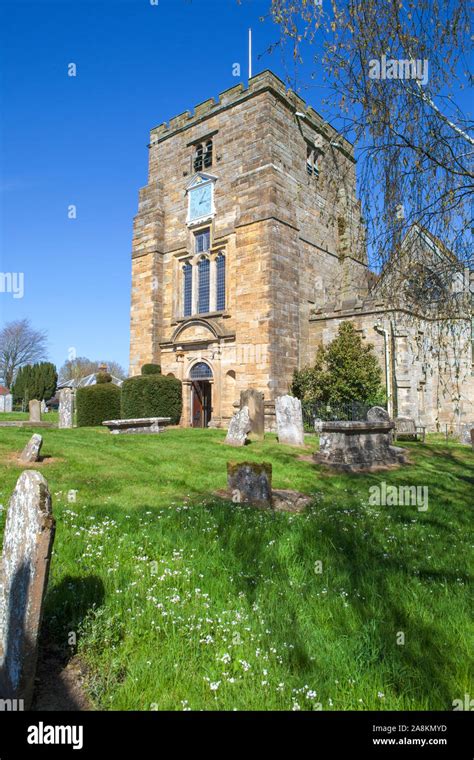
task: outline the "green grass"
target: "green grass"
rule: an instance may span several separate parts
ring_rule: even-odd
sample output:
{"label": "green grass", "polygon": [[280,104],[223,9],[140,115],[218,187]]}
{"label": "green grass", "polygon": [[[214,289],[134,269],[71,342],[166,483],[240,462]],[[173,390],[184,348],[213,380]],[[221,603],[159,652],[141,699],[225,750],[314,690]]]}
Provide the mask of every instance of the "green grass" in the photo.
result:
{"label": "green grass", "polygon": [[[44,623],[48,637],[59,647],[67,648],[71,632],[77,634],[77,650],[89,666],[88,690],[95,706],[101,709],[285,710],[452,709],[452,701],[474,693],[469,671],[473,644],[468,592],[474,459],[469,448],[438,440],[406,444],[413,464],[402,469],[369,475],[334,475],[298,458],[301,451],[278,445],[273,435],[240,450],[226,447],[223,431],[170,429],[163,436],[113,436],[101,429],[43,430],[45,463],[40,467],[50,485],[57,528]],[[314,496],[306,514],[273,514],[219,500],[212,493],[226,487],[226,460],[271,461],[274,488],[292,488]],[[414,506],[370,507],[368,488],[382,480],[391,484],[429,486],[429,509],[423,513]],[[7,458],[24,446],[32,430],[0,428],[1,501],[6,505],[21,469]],[[76,502],[67,501],[70,490],[77,490]]]}

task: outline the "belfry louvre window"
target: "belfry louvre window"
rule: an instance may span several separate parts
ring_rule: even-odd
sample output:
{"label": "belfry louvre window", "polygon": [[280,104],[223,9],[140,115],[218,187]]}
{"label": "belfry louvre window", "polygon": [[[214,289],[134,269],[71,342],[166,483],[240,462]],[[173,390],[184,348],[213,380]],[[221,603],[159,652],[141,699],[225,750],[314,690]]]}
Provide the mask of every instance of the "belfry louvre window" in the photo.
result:
{"label": "belfry louvre window", "polygon": [[216,258],[216,309],[220,311],[225,309],[225,256],[220,252]]}
{"label": "belfry louvre window", "polygon": [[195,253],[197,254],[209,251],[210,245],[210,228],[203,229],[199,232],[195,233]]}
{"label": "belfry louvre window", "polygon": [[201,143],[197,144],[195,148],[193,164],[195,172],[201,171],[205,168],[208,168],[212,166],[213,158],[213,144],[212,140],[207,140],[205,144]]}
{"label": "belfry louvre window", "polygon": [[192,266],[188,261],[183,267],[183,316],[190,316],[192,312]]}
{"label": "belfry louvre window", "polygon": [[205,313],[209,312],[210,306],[210,261],[206,258],[202,258],[198,264],[198,313]]}

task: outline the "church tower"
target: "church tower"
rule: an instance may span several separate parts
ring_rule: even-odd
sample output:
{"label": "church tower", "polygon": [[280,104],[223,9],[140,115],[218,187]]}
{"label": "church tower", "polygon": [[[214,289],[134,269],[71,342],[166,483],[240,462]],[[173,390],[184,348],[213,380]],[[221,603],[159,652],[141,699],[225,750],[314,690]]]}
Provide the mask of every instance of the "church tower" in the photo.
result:
{"label": "church tower", "polygon": [[139,374],[143,363],[160,363],[163,374],[174,374],[183,384],[183,416],[181,422],[183,426],[226,426],[242,389],[253,388],[264,392],[266,402],[288,391],[294,369],[309,362],[309,321],[312,310],[337,297],[364,295],[368,287],[364,240],[355,188],[355,165],[352,146],[271,72],[266,71],[250,79],[247,90],[240,84],[201,104],[150,131],[148,183],[139,194],[139,210],[133,226],[130,375]]}

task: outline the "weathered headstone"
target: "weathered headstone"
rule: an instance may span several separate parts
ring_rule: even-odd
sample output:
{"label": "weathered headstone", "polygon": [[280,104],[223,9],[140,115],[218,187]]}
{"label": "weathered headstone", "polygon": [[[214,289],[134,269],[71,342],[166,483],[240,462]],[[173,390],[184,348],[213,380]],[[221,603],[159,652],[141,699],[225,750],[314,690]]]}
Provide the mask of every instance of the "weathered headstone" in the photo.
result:
{"label": "weathered headstone", "polygon": [[322,432],[323,420],[320,418],[315,418],[314,421],[314,427],[315,433],[319,434]]}
{"label": "weathered headstone", "polygon": [[276,398],[275,403],[275,407],[277,427],[277,434],[279,443],[297,446],[304,446],[304,434],[301,401],[295,397],[285,395]]}
{"label": "weathered headstone", "polygon": [[43,414],[47,412],[47,408],[45,400],[43,400],[45,399],[41,400],[40,408],[41,410],[41,414]]}
{"label": "weathered headstone", "polygon": [[248,407],[243,407],[241,410],[234,414],[230,422],[225,441],[226,444],[236,446],[244,446],[246,442],[247,436],[251,428],[249,413]]}
{"label": "weathered headstone", "polygon": [[25,463],[38,462],[43,441],[42,435],[38,434],[33,434],[29,441],[23,450],[20,456],[20,460]]}
{"label": "weathered headstone", "polygon": [[461,423],[457,429],[455,433],[455,437],[459,440],[459,442],[467,445],[471,445],[471,432],[474,427],[474,422],[468,423]]}
{"label": "weathered headstone", "polygon": [[39,400],[31,400],[29,403],[29,418],[30,422],[41,422],[41,405]]}
{"label": "weathered headstone", "polygon": [[6,411],[6,403],[5,399],[6,399],[5,395],[1,394],[0,395],[0,412],[2,412],[2,413]]}
{"label": "weathered headstone", "polygon": [[74,402],[74,393],[68,388],[65,389],[61,390],[59,396],[59,419],[58,428],[73,428]]}
{"label": "weathered headstone", "polygon": [[33,691],[37,657],[37,645],[41,622],[44,595],[46,589],[55,528],[48,483],[38,471],[28,470],[20,475],[10,501],[4,533],[0,573],[0,698],[22,700],[25,710],[30,708]]}
{"label": "weathered headstone", "polygon": [[382,407],[378,406],[374,406],[368,410],[366,417],[368,421],[373,422],[390,422],[391,420],[390,416],[387,411],[387,410]]}
{"label": "weathered headstone", "polygon": [[261,463],[249,462],[227,462],[227,476],[228,488],[232,496],[232,500],[236,503],[249,503],[261,507],[272,507],[272,464],[265,462]]}
{"label": "weathered headstone", "polygon": [[5,397],[5,406],[4,411],[7,413],[11,413],[13,409],[13,398],[12,394],[7,394]]}
{"label": "weathered headstone", "polygon": [[249,434],[249,439],[263,441],[264,439],[264,394],[254,389],[248,389],[240,393],[240,408],[248,407],[251,427]]}

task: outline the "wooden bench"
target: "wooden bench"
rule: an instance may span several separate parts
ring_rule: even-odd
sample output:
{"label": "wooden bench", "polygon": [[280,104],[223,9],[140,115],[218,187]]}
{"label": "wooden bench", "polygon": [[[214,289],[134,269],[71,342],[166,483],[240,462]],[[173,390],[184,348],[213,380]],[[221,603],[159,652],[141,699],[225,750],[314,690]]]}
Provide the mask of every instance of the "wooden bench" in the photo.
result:
{"label": "wooden bench", "polygon": [[393,421],[395,422],[394,439],[408,438],[413,440],[417,440],[420,438],[423,443],[425,440],[426,427],[421,425],[417,425],[412,418],[404,417],[398,417]]}
{"label": "wooden bench", "polygon": [[103,426],[107,426],[112,434],[131,434],[158,433],[163,432],[164,426],[170,423],[171,418],[167,417],[154,417],[150,418],[120,419],[101,422]]}

